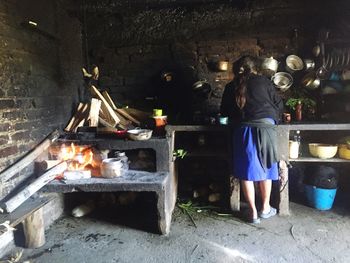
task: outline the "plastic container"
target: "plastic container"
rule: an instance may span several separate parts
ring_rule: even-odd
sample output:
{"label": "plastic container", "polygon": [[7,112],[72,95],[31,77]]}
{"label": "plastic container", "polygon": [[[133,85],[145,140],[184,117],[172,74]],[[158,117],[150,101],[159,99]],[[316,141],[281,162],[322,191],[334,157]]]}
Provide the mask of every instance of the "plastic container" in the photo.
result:
{"label": "plastic container", "polygon": [[307,201],[310,206],[315,208],[319,210],[328,210],[332,208],[334,201],[337,189],[328,189],[318,188],[315,186],[309,185],[305,185],[305,190]]}

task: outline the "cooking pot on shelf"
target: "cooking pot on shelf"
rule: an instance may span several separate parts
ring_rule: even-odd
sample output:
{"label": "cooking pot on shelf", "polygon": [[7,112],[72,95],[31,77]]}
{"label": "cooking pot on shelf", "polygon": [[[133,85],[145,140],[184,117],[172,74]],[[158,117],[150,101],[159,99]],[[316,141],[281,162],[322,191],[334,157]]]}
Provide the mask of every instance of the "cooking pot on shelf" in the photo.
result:
{"label": "cooking pot on shelf", "polygon": [[304,68],[304,64],[301,58],[295,55],[289,55],[286,59],[286,70],[290,73],[294,73],[294,72],[302,70]]}
{"label": "cooking pot on shelf", "polygon": [[321,81],[320,80],[314,71],[308,73],[302,78],[301,82],[302,86],[308,89],[317,89],[320,85]]}
{"label": "cooking pot on shelf", "polygon": [[268,71],[273,72],[274,75],[277,71],[279,62],[277,60],[272,57],[268,58],[263,59],[261,66],[261,69],[264,71]]}
{"label": "cooking pot on shelf", "polygon": [[305,66],[305,70],[307,71],[309,70],[313,70],[315,67],[315,61],[311,59],[304,59],[303,62]]}
{"label": "cooking pot on shelf", "polygon": [[275,74],[274,74],[271,79],[275,86],[283,92],[289,89],[290,87],[293,83],[293,78],[290,73],[284,72],[279,72]]}
{"label": "cooking pot on shelf", "polygon": [[192,89],[194,93],[195,93],[198,98],[208,98],[208,96],[212,89],[210,84],[205,80],[199,80],[192,85]]}

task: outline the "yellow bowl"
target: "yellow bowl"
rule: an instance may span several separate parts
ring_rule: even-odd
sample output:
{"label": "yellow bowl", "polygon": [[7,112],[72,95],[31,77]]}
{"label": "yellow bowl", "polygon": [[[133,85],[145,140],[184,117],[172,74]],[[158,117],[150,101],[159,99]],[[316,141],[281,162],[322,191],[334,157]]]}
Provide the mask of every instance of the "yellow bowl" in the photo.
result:
{"label": "yellow bowl", "polygon": [[338,153],[340,158],[345,159],[346,159],[350,160],[350,148],[347,147],[350,147],[346,144],[341,144],[337,147],[339,148],[339,152]]}
{"label": "yellow bowl", "polygon": [[325,144],[319,143],[309,143],[309,151],[311,155],[317,158],[324,159],[328,159],[333,157],[336,155],[338,148],[338,146],[336,145]]}

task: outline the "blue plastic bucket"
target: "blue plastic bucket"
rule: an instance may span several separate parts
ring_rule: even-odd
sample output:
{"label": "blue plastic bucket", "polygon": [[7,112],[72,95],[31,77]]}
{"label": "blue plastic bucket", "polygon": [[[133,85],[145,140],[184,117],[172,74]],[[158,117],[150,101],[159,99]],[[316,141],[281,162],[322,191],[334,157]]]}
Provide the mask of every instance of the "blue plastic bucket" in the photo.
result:
{"label": "blue plastic bucket", "polygon": [[330,189],[318,188],[315,186],[309,185],[305,185],[305,189],[307,201],[308,201],[309,205],[319,210],[327,210],[331,209],[333,204],[337,189]]}

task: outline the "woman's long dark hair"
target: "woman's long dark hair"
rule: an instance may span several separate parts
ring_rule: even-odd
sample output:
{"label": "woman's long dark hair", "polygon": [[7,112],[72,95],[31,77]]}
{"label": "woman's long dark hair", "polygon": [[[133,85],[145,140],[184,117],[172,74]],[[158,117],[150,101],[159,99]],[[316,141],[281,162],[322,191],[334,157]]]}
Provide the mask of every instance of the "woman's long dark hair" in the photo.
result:
{"label": "woman's long dark hair", "polygon": [[235,99],[237,106],[242,110],[246,103],[247,81],[250,74],[257,71],[257,62],[255,58],[251,56],[245,56],[240,59],[239,62],[238,84],[238,86],[235,91]]}

